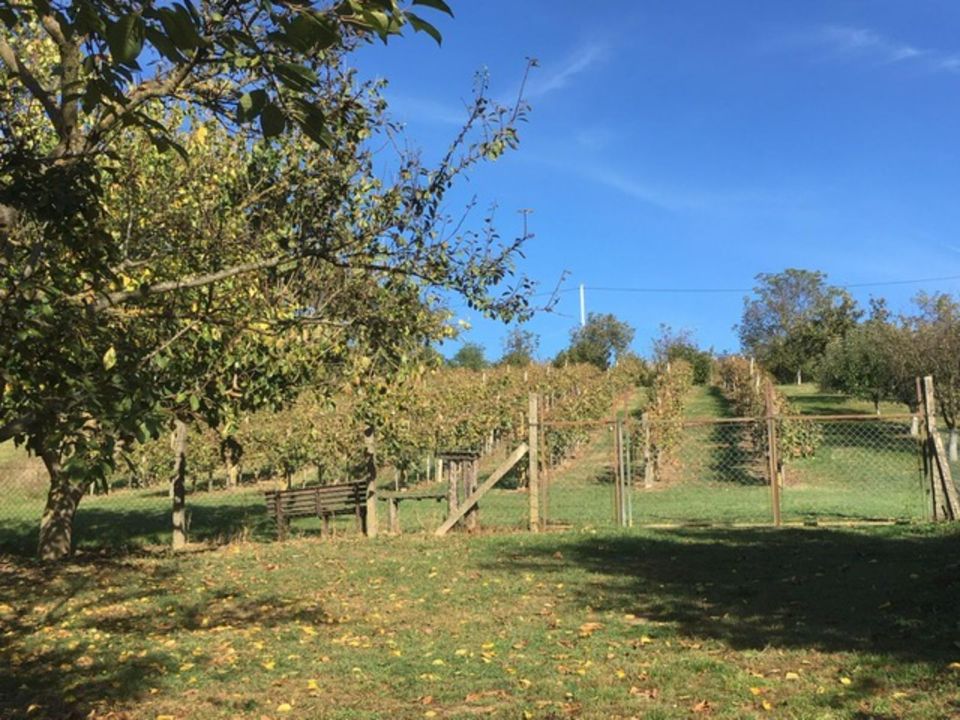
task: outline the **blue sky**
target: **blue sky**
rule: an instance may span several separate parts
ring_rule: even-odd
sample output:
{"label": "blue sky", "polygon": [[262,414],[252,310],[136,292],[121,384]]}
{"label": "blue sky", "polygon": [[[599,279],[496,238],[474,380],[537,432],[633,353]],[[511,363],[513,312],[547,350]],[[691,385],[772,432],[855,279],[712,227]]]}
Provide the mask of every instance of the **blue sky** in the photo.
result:
{"label": "blue sky", "polygon": [[[529,122],[521,128],[521,150],[475,173],[457,198],[476,196],[481,206],[497,202],[500,231],[507,237],[520,232],[520,209],[532,209],[525,271],[550,291],[566,270],[565,288],[587,285],[587,310],[613,313],[637,328],[636,350],[646,354],[660,323],[691,330],[702,345],[734,351],[744,293],[626,293],[599,288],[750,288],[757,273],[800,267],[825,271],[834,284],[876,283],[960,275],[960,132],[960,4],[953,2],[711,2],[636,3],[627,1],[449,0],[457,16],[452,20],[430,13],[445,37],[441,49],[423,34],[363,50],[357,59],[363,75],[388,77],[392,114],[406,123],[410,141],[435,156],[456,131],[477,69],[489,70],[493,96],[506,99],[516,92],[528,56],[540,61],[528,84]],[[541,336],[541,356],[549,357],[565,346],[579,313],[576,291],[565,292],[554,313],[537,315],[526,327]],[[920,290],[960,291],[960,281],[850,289],[862,303],[872,294],[887,297],[894,309],[909,309],[909,298]],[[483,344],[490,358],[499,356],[506,328],[463,311],[460,315],[473,326],[461,339]]]}

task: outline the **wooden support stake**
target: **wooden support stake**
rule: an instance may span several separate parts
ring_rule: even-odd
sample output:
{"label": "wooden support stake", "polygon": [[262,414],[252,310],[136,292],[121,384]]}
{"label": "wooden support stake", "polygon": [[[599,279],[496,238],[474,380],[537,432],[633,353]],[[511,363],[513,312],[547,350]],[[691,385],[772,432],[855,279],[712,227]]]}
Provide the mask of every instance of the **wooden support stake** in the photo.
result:
{"label": "wooden support stake", "polygon": [[388,499],[388,521],[391,534],[397,535],[400,534],[400,526],[398,514],[399,502],[396,498],[392,497]]}
{"label": "wooden support stake", "polygon": [[539,404],[536,394],[531,394],[529,398],[528,421],[528,443],[529,451],[528,456],[529,460],[528,481],[529,507],[529,529],[534,532],[539,532],[541,528],[540,507],[539,458]]}
{"label": "wooden support stake", "polygon": [[925,376],[922,383],[923,406],[927,439],[929,460],[928,464],[933,506],[933,520],[947,520],[951,521],[960,519],[960,499],[953,481],[947,454],[936,426],[934,382],[932,376]]}
{"label": "wooden support stake", "polygon": [[651,433],[649,419],[645,412],[642,416],[642,421],[644,437],[644,448],[643,452],[644,462],[644,488],[651,489],[654,483],[654,469],[652,460],[651,443]]}
{"label": "wooden support stake", "polygon": [[778,528],[781,524],[781,507],[777,429],[776,410],[774,398],[774,387],[768,382],[765,389],[765,397],[768,447],[768,474],[771,490],[771,496],[773,523]]}
{"label": "wooden support stake", "polygon": [[435,536],[441,536],[447,533],[463,516],[473,506],[523,458],[528,451],[528,444],[521,444],[484,482],[464,501],[456,511],[450,514],[444,522],[435,532]]}

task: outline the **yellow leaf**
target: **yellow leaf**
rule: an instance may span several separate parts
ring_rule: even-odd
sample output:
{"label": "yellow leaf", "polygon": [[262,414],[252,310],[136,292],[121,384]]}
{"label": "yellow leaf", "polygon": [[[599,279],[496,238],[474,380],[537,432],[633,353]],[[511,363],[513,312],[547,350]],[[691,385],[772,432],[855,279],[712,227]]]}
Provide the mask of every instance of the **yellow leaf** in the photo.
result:
{"label": "yellow leaf", "polygon": [[175,720],[175,716],[171,715],[158,715],[156,719],[157,720]]}
{"label": "yellow leaf", "polygon": [[960,670],[960,662],[952,662],[947,665],[948,669],[955,670]]}
{"label": "yellow leaf", "polygon": [[598,630],[604,626],[600,623],[594,622],[587,622],[582,624],[579,628],[579,633],[580,637],[588,637]]}
{"label": "yellow leaf", "polygon": [[274,660],[270,660],[262,663],[262,665],[265,669],[269,671],[274,669],[276,664]]}
{"label": "yellow leaf", "polygon": [[750,687],[750,693],[756,696],[758,696],[764,691],[759,687],[757,687],[753,686],[755,687]]}
{"label": "yellow leaf", "polygon": [[424,717],[431,718],[436,717],[437,713],[437,712],[433,710],[429,710],[424,713]]}
{"label": "yellow leaf", "polygon": [[841,677],[840,679],[840,683],[845,686],[848,686],[852,684],[852,680],[848,677]]}
{"label": "yellow leaf", "polygon": [[788,680],[799,680],[799,675],[795,672],[787,672],[785,675],[785,679]]}
{"label": "yellow leaf", "polygon": [[310,679],[307,683],[307,689],[310,690],[319,690],[318,685],[316,680],[312,679]]}
{"label": "yellow leaf", "polygon": [[762,708],[767,711],[771,710],[773,707],[772,703],[767,700],[763,700],[761,704]]}
{"label": "yellow leaf", "polygon": [[277,708],[277,712],[282,713],[286,713],[292,711],[292,705],[288,703],[281,703]]}
{"label": "yellow leaf", "polygon": [[442,659],[438,658],[432,661],[432,664],[436,666],[444,665],[445,663],[446,662]]}

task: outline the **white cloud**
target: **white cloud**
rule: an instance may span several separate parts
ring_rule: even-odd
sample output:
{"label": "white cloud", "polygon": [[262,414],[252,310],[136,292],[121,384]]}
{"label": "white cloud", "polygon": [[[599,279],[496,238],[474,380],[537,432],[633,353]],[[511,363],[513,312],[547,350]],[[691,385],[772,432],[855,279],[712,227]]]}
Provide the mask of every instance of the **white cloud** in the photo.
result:
{"label": "white cloud", "polygon": [[388,93],[387,97],[391,115],[403,121],[413,121],[437,125],[462,126],[468,118],[468,112],[465,105],[458,107],[452,104],[437,101],[432,99],[401,94]]}
{"label": "white cloud", "polygon": [[839,25],[826,25],[801,38],[801,43],[818,47],[836,57],[869,61],[884,64],[908,64],[932,72],[960,73],[960,55],[953,53],[946,53],[936,49],[919,47],[884,35],[870,28]]}

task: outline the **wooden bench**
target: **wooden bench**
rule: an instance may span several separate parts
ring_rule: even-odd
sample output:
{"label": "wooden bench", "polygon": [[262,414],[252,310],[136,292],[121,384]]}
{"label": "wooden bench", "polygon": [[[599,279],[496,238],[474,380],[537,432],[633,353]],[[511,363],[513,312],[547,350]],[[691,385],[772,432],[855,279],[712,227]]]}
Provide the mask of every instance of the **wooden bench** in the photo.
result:
{"label": "wooden bench", "polygon": [[445,488],[438,490],[420,490],[400,491],[382,490],[377,493],[378,497],[388,501],[388,519],[391,533],[400,534],[399,511],[399,503],[404,500],[434,500],[441,501],[448,498],[448,492]]}
{"label": "wooden bench", "polygon": [[354,514],[357,520],[358,529],[365,534],[367,530],[366,504],[367,486],[366,480],[330,485],[264,492],[268,514],[277,521],[279,540],[285,539],[290,519],[300,517],[319,517],[322,521],[322,534],[328,534],[330,530],[330,518],[335,515]]}

